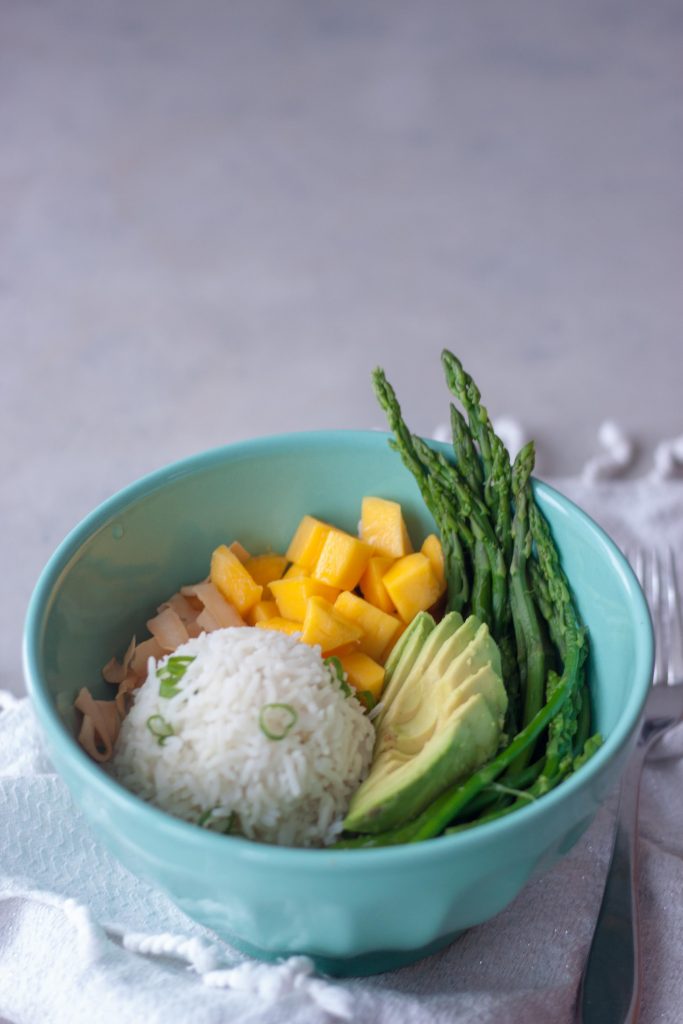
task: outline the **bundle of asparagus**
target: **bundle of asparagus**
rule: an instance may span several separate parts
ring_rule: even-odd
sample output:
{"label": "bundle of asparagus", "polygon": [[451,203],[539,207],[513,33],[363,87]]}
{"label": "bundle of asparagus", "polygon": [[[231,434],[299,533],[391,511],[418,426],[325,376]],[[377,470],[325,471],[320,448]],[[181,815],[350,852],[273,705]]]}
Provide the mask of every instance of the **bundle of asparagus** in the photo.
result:
{"label": "bundle of asparagus", "polygon": [[448,586],[448,609],[475,615],[487,624],[499,647],[509,702],[504,742],[495,757],[464,781],[443,791],[419,816],[392,831],[342,840],[340,846],[371,847],[418,841],[470,827],[511,812],[548,792],[591,756],[602,740],[590,732],[590,702],[586,678],[587,634],[579,619],[550,529],[535,500],[531,480],[535,457],[533,442],[521,449],[513,464],[501,439],[496,435],[476,385],[454,354],[444,349],[442,360],[447,385],[465,412],[450,404],[454,459],[447,458],[408,430],[394,391],[381,368],[373,372],[373,386],[394,435],[391,442],[414,477],[441,534]]}

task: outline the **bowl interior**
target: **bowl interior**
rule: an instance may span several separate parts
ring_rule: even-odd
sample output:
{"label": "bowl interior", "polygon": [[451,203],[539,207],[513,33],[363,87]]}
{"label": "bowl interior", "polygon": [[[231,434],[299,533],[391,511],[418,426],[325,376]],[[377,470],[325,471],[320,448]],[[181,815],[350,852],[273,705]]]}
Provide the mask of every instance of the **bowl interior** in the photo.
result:
{"label": "bowl interior", "polygon": [[[363,494],[390,497],[402,503],[414,544],[435,528],[412,477],[380,432],[329,432],[260,439],[209,452],[153,474],[108,500],[79,525],[60,547],[42,575],[29,610],[26,633],[27,681],[43,725],[73,735],[75,721],[71,704],[82,685],[101,697],[113,693],[100,676],[101,667],[113,654],[122,655],[132,634],[145,635],[144,624],[157,605],[180,586],[206,577],[212,547],[238,539],[252,552],[283,551],[302,515],[307,512],[355,533]],[[645,695],[648,658],[651,654],[649,617],[638,584],[622,555],[598,527],[566,499],[547,486],[536,483],[536,495],[553,529],[582,617],[589,624],[595,727],[620,745],[633,728]]]}

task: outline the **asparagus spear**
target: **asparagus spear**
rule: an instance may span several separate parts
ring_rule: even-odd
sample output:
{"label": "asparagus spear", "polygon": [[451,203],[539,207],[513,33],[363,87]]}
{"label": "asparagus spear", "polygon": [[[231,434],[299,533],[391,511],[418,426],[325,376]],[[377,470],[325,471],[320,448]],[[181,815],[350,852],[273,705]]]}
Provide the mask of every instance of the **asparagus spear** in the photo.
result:
{"label": "asparagus spear", "polygon": [[[515,508],[512,530],[514,543],[510,570],[510,605],[517,647],[517,655],[522,691],[524,695],[523,724],[530,722],[542,706],[547,672],[545,646],[540,617],[530,591],[527,576],[527,563],[531,553],[531,536],[529,528],[530,507],[533,502],[530,486],[530,478],[535,456],[533,443],[528,443],[519,453],[514,464],[512,474]],[[523,766],[518,764],[515,768],[519,769]]]}
{"label": "asparagus spear", "polygon": [[450,407],[453,446],[456,462],[471,491],[483,500],[484,492],[484,481],[481,463],[475,447],[473,439],[464,418],[456,406],[451,402]]}
{"label": "asparagus spear", "polygon": [[415,450],[412,436],[403,419],[397,398],[383,371],[379,367],[373,371],[372,377],[375,393],[380,404],[386,413],[389,425],[394,434],[396,447],[405,465],[411,472],[417,483],[427,507],[433,516],[441,534],[449,593],[449,610],[460,610],[465,606],[469,592],[469,583],[465,556],[459,539],[457,530],[453,530],[443,507],[440,503],[435,503],[433,492],[423,466]]}
{"label": "asparagus spear", "polygon": [[[452,393],[458,398],[467,413],[471,435],[479,447],[483,477],[484,500],[491,512],[499,542],[509,560],[511,539],[510,534],[510,460],[506,448],[493,429],[487,410],[482,404],[479,390],[472,378],[464,369],[460,361],[453,353],[444,349],[441,357],[447,384]],[[461,426],[456,423],[459,437]]]}
{"label": "asparagus spear", "polygon": [[[579,622],[566,577],[560,563],[559,556],[547,522],[535,503],[529,508],[529,525],[536,549],[540,572],[544,578],[550,603],[553,625],[552,630],[566,666],[569,652],[577,651],[576,667],[567,704],[562,713],[550,724],[545,763],[539,783],[551,781],[554,777],[571,769],[575,737],[581,712],[584,681],[584,665],[587,654],[587,639],[586,632]],[[587,731],[585,722],[582,727]]]}

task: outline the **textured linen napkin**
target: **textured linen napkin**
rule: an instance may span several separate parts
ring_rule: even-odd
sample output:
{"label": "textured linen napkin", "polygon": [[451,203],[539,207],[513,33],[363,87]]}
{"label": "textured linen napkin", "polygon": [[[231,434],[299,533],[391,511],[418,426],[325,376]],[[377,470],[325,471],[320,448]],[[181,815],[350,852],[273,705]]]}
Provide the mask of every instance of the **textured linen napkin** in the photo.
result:
{"label": "textured linen napkin", "polygon": [[[263,965],[241,956],[123,868],[97,843],[46,759],[27,702],[7,699],[0,715],[0,1017],[14,1024],[121,1024],[192,1022],[369,1022],[376,1024],[454,1024],[570,1024],[578,983],[595,921],[611,846],[614,798],[603,808],[583,838],[554,870],[528,884],[516,901],[494,919],[466,933],[445,950],[401,970],[371,978],[333,981],[316,976],[307,958],[292,958],[279,965]],[[680,1024],[683,1004],[683,841],[683,728],[678,728],[661,745],[657,756],[646,768],[642,789],[640,877],[645,973],[641,1020],[647,1024]],[[683,554],[683,483],[652,478],[627,482],[558,480],[557,487],[589,511],[622,546],[643,543],[671,544]]]}

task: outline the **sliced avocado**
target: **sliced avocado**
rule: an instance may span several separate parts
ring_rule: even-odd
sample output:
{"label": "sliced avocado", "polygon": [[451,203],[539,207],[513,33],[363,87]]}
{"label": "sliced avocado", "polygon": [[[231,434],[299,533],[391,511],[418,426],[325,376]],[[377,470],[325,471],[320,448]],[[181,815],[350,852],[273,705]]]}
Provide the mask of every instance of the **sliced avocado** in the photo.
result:
{"label": "sliced avocado", "polygon": [[401,660],[408,661],[408,649],[414,650],[416,658],[426,637],[436,626],[435,619],[427,612],[423,611],[418,613],[400,637],[392,649],[385,663],[385,679],[387,683],[391,680]]}
{"label": "sliced avocado", "polygon": [[435,626],[429,626],[429,620],[434,621],[430,615],[424,626],[413,631],[413,624],[423,613],[419,613],[404,635],[411,631],[411,637],[400,657],[383,689],[381,701],[382,709],[376,720],[376,726],[379,727],[408,678],[414,675],[421,676],[445,640],[449,638],[463,623],[462,616],[457,612],[450,612]]}
{"label": "sliced avocado", "polygon": [[[472,629],[476,628],[474,635],[450,662],[445,670],[436,675],[431,672],[431,662],[426,664],[423,672],[420,673],[422,654],[418,659],[408,679],[395,698],[391,708],[391,727],[401,726],[411,721],[421,708],[428,707],[435,699],[434,686],[439,681],[442,688],[454,689],[486,664],[492,663],[496,655],[497,649],[486,625],[471,617],[475,620]],[[436,630],[429,639],[435,636]]]}
{"label": "sliced avocado", "polygon": [[503,727],[507,698],[500,671],[500,655],[486,625],[472,615],[465,623],[454,619],[439,633],[444,620],[429,635],[412,666],[378,721],[375,748],[370,773],[352,799],[345,825],[348,830],[377,833],[407,821],[427,806],[441,790],[473,772],[495,754]]}
{"label": "sliced avocado", "polygon": [[376,833],[398,826],[415,816],[455,779],[469,775],[491,757],[497,746],[500,731],[482,694],[475,694],[454,712],[445,726],[436,733],[414,757],[382,772],[375,784],[371,774],[355,795],[344,824],[347,830]]}

